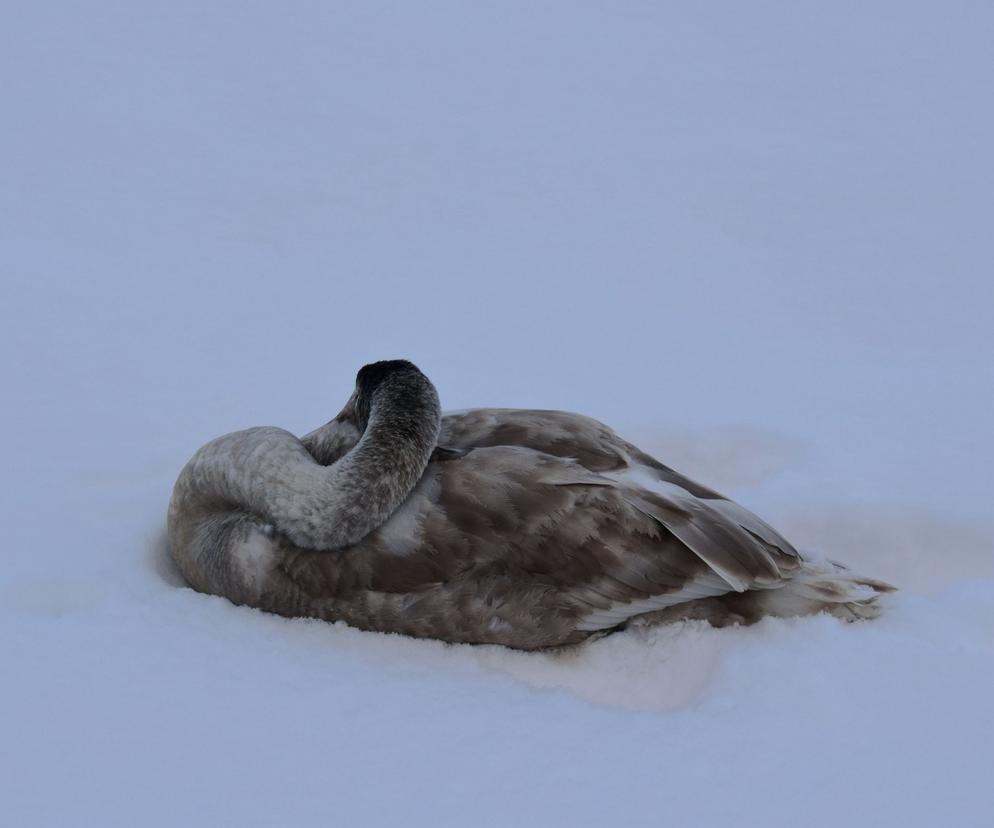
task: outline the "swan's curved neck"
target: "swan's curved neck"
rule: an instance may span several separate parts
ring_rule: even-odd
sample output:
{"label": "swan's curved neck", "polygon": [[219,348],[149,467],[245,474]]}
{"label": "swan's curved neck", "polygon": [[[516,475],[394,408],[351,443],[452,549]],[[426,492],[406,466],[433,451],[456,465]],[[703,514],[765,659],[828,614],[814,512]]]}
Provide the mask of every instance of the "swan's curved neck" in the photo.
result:
{"label": "swan's curved neck", "polygon": [[424,473],[437,441],[441,415],[437,393],[429,380],[409,362],[375,363],[366,374],[360,371],[356,392],[335,420],[301,440],[279,428],[257,428],[225,435],[201,448],[182,471],[175,485],[169,513],[170,543],[181,549],[219,509],[241,511],[272,527],[298,546],[315,550],[338,549],[356,543],[387,520],[411,492]]}
{"label": "swan's curved neck", "polygon": [[281,499],[285,505],[272,514],[276,527],[297,544],[312,549],[335,549],[355,543],[386,521],[408,496],[423,474],[437,442],[441,414],[437,392],[428,379],[415,369],[389,374],[373,390],[359,389],[339,418],[347,421],[351,415],[362,434],[355,445],[330,466],[321,468],[313,487],[299,503],[276,495],[272,500],[278,505]]}

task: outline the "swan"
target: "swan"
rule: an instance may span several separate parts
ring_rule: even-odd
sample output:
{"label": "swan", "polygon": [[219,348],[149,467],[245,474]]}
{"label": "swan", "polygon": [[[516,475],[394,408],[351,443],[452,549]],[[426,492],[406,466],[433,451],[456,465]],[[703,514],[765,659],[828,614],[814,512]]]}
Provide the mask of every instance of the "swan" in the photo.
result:
{"label": "swan", "polygon": [[167,528],[170,553],[190,587],[279,615],[341,621],[358,628],[454,642],[499,644],[528,650],[573,644],[629,625],[697,618],[719,625],[825,611],[847,619],[875,617],[880,611],[879,597],[893,586],[856,575],[838,563],[806,561],[782,535],[748,510],[665,466],[593,419],[573,413],[540,410],[478,409],[442,415],[435,385],[409,360],[389,360],[366,365],[358,372],[354,393],[334,420],[301,438],[277,427],[252,428],[219,437],[201,448],[180,472],[169,504]]}

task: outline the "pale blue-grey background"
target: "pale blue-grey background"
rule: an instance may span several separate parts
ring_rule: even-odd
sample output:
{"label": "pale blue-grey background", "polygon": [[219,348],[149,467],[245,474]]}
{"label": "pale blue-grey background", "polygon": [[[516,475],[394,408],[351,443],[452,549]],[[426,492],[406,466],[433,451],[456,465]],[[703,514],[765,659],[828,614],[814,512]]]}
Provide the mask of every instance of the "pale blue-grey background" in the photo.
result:
{"label": "pale blue-grey background", "polygon": [[[173,588],[147,547],[160,528],[171,484],[185,459],[211,436],[250,425],[275,424],[303,433],[335,414],[349,394],[356,369],[375,358],[411,357],[436,383],[445,406],[536,406],[588,412],[759,511],[797,540],[924,593],[994,572],[989,536],[994,450],[994,230],[994,7],[988,2],[839,2],[565,3],[88,2],[4,3],[0,19],[0,301],[2,565],[4,790],[0,821],[12,824],[334,824],[408,815],[413,824],[511,824],[524,806],[550,824],[826,824],[849,822],[980,825],[994,805],[979,776],[990,749],[989,585],[917,605],[911,596],[876,627],[786,626],[635,651],[605,642],[608,663],[507,662],[533,684],[571,687],[584,698],[658,709],[691,704],[684,717],[621,716],[566,696],[479,681],[466,650],[424,662],[412,643],[369,663],[380,639],[298,628]],[[680,691],[658,685],[691,674]]]}

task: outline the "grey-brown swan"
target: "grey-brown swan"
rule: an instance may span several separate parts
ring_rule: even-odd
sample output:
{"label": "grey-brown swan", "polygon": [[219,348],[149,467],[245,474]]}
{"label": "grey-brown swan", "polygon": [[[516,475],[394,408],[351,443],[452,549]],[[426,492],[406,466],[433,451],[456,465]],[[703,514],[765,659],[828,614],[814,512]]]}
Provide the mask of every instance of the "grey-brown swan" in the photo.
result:
{"label": "grey-brown swan", "polygon": [[808,562],[777,531],[741,506],[673,471],[591,418],[558,411],[483,409],[442,415],[434,384],[410,362],[399,360],[369,364],[359,371],[353,396],[333,421],[300,439],[279,428],[254,428],[220,437],[200,449],[179,474],[168,510],[168,536],[172,556],[192,588],[282,615],[341,620],[356,627],[459,642],[494,643],[528,650],[573,643],[629,623],[703,617],[717,624],[826,610],[845,618],[874,617],[888,584],[856,576],[840,565]]}

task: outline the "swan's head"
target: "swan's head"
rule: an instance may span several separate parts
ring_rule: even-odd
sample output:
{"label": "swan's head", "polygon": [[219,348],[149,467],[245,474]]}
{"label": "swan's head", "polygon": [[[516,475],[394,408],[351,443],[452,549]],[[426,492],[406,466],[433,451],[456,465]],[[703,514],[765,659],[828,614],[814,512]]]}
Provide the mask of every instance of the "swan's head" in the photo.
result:
{"label": "swan's head", "polygon": [[362,367],[357,374],[355,391],[346,407],[346,411],[351,407],[354,421],[360,432],[364,431],[368,423],[373,406],[383,398],[385,393],[389,392],[391,403],[402,409],[411,410],[423,404],[427,391],[437,401],[433,386],[425,375],[412,363],[406,360],[387,360],[368,364]]}

